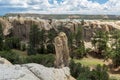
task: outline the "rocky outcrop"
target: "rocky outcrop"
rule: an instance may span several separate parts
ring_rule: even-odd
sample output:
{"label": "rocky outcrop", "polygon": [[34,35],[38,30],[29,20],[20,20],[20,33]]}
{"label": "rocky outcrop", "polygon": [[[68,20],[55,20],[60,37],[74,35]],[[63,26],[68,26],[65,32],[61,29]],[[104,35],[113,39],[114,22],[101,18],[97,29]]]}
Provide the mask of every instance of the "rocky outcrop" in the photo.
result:
{"label": "rocky outcrop", "polygon": [[4,58],[0,57],[0,64],[4,64],[11,65],[13,64]]}
{"label": "rocky outcrop", "polygon": [[47,31],[53,28],[55,29],[55,31],[59,32],[59,28],[62,27],[70,29],[72,32],[76,31],[76,30],[78,26],[79,23],[80,25],[80,22],[76,21],[72,21],[58,20],[45,20],[37,18],[28,18],[18,17],[20,18],[16,17],[12,17],[14,18],[0,18],[0,22],[3,26],[4,32],[3,32],[5,36],[10,35],[11,32],[13,35],[18,37],[19,35],[20,39],[24,40],[28,40],[29,38],[29,34],[31,25],[35,24],[38,25],[38,28],[43,29]]}
{"label": "rocky outcrop", "polygon": [[46,67],[42,65],[34,63],[25,64],[19,65],[20,64],[15,65],[12,65],[9,61],[4,58],[1,58],[0,56],[0,80],[75,80],[70,74],[70,69],[68,67],[64,67],[59,69],[51,67],[51,68]]}
{"label": "rocky outcrop", "polygon": [[55,41],[55,45],[56,57],[55,65],[57,68],[61,68],[67,66],[69,66],[69,57],[70,59],[69,54],[68,41],[66,34],[64,32],[60,32],[57,37],[56,37],[54,41]]}
{"label": "rocky outcrop", "polygon": [[64,67],[60,69],[52,68],[48,68],[41,65],[35,64],[25,64],[27,65],[23,65],[25,66],[39,78],[42,80],[71,80],[72,78],[70,75],[70,71],[68,67]]}
{"label": "rocky outcrop", "polygon": [[6,36],[10,34],[11,32],[11,30],[13,27],[9,21],[7,20],[9,19],[0,18],[0,23],[2,24],[3,28],[3,34]]}
{"label": "rocky outcrop", "polygon": [[52,68],[48,68],[41,65],[40,64],[30,63],[31,64],[18,65],[14,65],[0,64],[0,80],[76,80],[70,75],[70,71],[68,67],[65,67],[60,69]]}
{"label": "rocky outcrop", "polygon": [[0,63],[0,80],[41,80],[35,76],[30,70],[25,67],[21,67],[20,65],[9,65],[11,66],[5,65],[1,65]]}
{"label": "rocky outcrop", "polygon": [[118,23],[114,22],[107,22],[103,21],[105,22],[97,21],[85,21],[85,24],[83,26],[84,34],[84,38],[86,42],[90,42],[90,41],[93,36],[95,32],[96,31],[100,31],[98,30],[105,31],[109,32],[115,30],[120,30],[120,25],[119,27]]}
{"label": "rocky outcrop", "polygon": [[[81,23],[80,21],[76,19],[77,20],[47,20],[38,18],[34,18],[30,17],[32,18],[14,17],[10,17],[12,18],[0,18],[0,22],[3,26],[4,31],[3,32],[5,36],[10,35],[11,33],[15,36],[19,37],[21,40],[28,41],[29,37],[30,27],[32,24],[37,24],[40,29],[43,29],[47,31],[51,29],[53,29],[57,32],[60,32],[58,31],[62,28],[63,29],[69,29],[69,31],[73,32],[77,32],[77,30]],[[90,39],[93,35],[95,30],[109,31],[116,30],[114,29],[120,30],[120,21],[116,21],[112,22],[111,20],[110,22],[104,21],[94,20],[90,20],[88,21],[84,21],[84,25],[83,27],[84,33],[84,37],[85,41],[89,41],[88,42],[92,39]]]}

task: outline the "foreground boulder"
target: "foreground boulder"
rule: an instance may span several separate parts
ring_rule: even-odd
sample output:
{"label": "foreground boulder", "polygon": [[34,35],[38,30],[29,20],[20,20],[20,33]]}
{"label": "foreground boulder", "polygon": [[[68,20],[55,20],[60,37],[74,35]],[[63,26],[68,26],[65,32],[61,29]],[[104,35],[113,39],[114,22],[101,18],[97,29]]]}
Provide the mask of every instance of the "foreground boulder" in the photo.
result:
{"label": "foreground boulder", "polygon": [[43,65],[32,63],[28,64],[20,65],[14,65],[0,64],[0,80],[76,80],[72,77],[71,77],[69,68],[68,67],[60,68],[62,69],[50,68],[44,67]]}
{"label": "foreground boulder", "polygon": [[4,58],[0,57],[0,64],[4,64],[11,65],[13,64]]}

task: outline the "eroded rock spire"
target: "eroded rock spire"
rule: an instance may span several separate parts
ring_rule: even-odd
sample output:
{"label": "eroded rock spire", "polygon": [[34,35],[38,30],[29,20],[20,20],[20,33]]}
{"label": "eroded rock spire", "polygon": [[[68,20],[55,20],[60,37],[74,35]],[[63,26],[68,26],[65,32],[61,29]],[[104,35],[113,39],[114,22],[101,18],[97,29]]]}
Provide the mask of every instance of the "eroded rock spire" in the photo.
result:
{"label": "eroded rock spire", "polygon": [[58,36],[56,37],[54,41],[55,41],[55,46],[56,56],[55,67],[60,68],[64,67],[69,66],[69,52],[68,43],[68,39],[65,33],[64,32],[60,32]]}

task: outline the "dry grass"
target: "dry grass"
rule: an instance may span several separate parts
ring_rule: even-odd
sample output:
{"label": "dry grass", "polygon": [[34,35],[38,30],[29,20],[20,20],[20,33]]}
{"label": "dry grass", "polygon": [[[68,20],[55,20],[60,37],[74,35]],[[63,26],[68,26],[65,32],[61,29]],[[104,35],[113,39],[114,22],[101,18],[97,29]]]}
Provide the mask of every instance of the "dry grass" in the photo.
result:
{"label": "dry grass", "polygon": [[[78,59],[73,60],[77,63],[80,63],[84,66],[91,67],[89,68],[94,68],[95,66],[99,64],[102,65],[106,64],[107,63],[103,61],[105,60],[101,59],[93,58],[89,56],[89,57],[78,60]],[[113,74],[109,72],[108,72],[111,79],[112,80],[120,80],[120,74]]]}
{"label": "dry grass", "polygon": [[102,59],[98,59],[90,57],[86,58],[84,58],[80,60],[76,59],[75,60],[76,63],[80,63],[85,66],[93,67],[99,64],[102,65],[104,64],[104,60]]}

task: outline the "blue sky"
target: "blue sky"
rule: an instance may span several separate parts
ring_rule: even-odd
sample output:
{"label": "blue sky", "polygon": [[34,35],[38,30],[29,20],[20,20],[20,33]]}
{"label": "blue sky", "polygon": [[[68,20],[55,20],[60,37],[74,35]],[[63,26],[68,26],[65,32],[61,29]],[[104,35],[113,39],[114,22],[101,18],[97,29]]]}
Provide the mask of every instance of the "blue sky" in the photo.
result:
{"label": "blue sky", "polygon": [[0,0],[0,15],[3,15],[7,13],[30,13],[47,14],[107,14],[120,15],[120,0]]}
{"label": "blue sky", "polygon": [[99,4],[103,4],[107,2],[109,0],[92,0],[90,1],[101,3]]}

